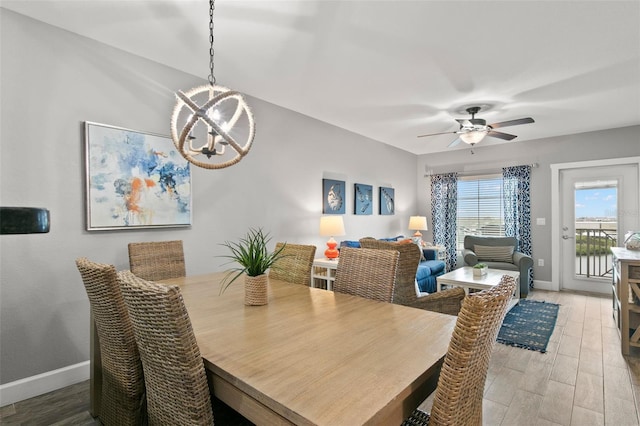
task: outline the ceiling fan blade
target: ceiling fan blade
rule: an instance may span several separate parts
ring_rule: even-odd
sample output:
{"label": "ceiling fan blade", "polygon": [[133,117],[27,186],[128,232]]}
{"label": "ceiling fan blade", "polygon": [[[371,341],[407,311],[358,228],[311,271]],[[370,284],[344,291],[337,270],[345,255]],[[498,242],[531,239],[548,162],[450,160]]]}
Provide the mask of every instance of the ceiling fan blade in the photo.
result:
{"label": "ceiling fan blade", "polygon": [[510,141],[516,138],[518,136],[514,135],[495,131],[488,131],[487,136],[498,138],[505,140]]}
{"label": "ceiling fan blade", "polygon": [[458,133],[457,131],[451,132],[452,131],[448,132],[444,132],[431,134],[420,135],[416,136],[419,137],[417,138],[424,137],[439,135],[450,134],[454,134]]}
{"label": "ceiling fan blade", "polygon": [[528,118],[523,118],[519,119],[506,121],[492,124],[490,124],[490,127],[495,128],[493,129],[498,128],[517,125],[533,123],[536,122],[530,117],[526,117]]}
{"label": "ceiling fan blade", "polygon": [[449,149],[451,147],[453,147],[457,145],[461,142],[461,139],[459,137],[457,138],[448,145]]}

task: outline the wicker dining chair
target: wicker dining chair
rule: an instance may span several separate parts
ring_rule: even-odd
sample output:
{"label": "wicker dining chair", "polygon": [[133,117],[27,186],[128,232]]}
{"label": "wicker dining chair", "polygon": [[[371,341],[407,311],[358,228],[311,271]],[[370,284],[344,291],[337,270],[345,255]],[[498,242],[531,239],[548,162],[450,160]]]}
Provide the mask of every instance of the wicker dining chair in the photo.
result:
{"label": "wicker dining chair", "polygon": [[174,240],[172,241],[142,242],[128,244],[128,248],[130,268],[131,272],[137,276],[144,279],[153,281],[180,277],[184,277],[186,273],[183,246],[182,240]]}
{"label": "wicker dining chair", "polygon": [[385,251],[372,249],[343,247],[340,252],[333,289],[334,291],[385,302],[392,302],[395,288],[399,254],[397,251]]}
{"label": "wicker dining chair", "polygon": [[133,329],[117,278],[116,268],[112,265],[97,263],[82,257],[75,260],[86,290],[98,335],[102,366],[101,404],[98,416],[104,425],[141,425],[146,415],[144,382],[142,366],[134,335]]}
{"label": "wicker dining chair", "polygon": [[474,293],[464,299],[440,374],[430,415],[416,409],[408,419],[403,422],[403,426],[434,425],[457,425],[482,426],[482,404],[484,388],[491,354],[501,325],[506,313],[508,303],[512,296],[516,286],[516,279],[510,276],[504,275],[499,284],[489,289]]}
{"label": "wicker dining chair", "polygon": [[316,249],[315,245],[302,245],[278,242],[275,248],[276,252],[282,248],[282,256],[274,264],[270,270],[269,277],[275,279],[303,285],[309,286],[311,281],[311,271]]}
{"label": "wicker dining chair", "polygon": [[181,294],[178,286],[159,284],[139,278],[129,271],[121,271],[117,275],[133,326],[134,335],[140,351],[146,386],[149,425],[213,425],[213,415],[210,395],[203,362]]}
{"label": "wicker dining chair", "polygon": [[462,288],[457,287],[419,297],[416,292],[416,274],[421,255],[419,246],[411,242],[407,243],[402,243],[382,241],[372,238],[364,238],[359,240],[362,248],[386,250],[394,250],[399,252],[398,268],[393,303],[453,315],[457,315],[460,310],[462,301],[466,294]]}

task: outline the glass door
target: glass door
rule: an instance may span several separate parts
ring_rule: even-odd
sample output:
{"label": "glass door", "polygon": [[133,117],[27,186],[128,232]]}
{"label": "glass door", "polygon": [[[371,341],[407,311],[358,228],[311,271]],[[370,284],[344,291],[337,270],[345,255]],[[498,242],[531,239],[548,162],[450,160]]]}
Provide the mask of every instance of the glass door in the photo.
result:
{"label": "glass door", "polygon": [[614,167],[594,167],[565,170],[561,172],[561,253],[561,288],[594,292],[609,293],[612,270],[610,247],[618,245],[626,230],[625,212],[629,206],[637,205],[638,193],[637,166],[631,165]]}

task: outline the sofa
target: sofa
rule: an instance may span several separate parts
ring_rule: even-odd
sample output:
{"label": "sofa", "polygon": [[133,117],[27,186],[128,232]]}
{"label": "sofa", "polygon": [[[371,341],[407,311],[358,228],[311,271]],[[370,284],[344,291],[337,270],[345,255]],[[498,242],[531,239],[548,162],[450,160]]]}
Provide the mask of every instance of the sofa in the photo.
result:
{"label": "sofa", "polygon": [[518,251],[518,240],[514,237],[496,237],[474,236],[468,235],[464,237],[463,250],[464,266],[473,266],[479,263],[485,263],[490,268],[505,270],[519,271],[520,275],[520,298],[526,298],[528,294],[530,286],[529,277],[529,271],[533,264],[533,259],[529,256]]}
{"label": "sofa", "polygon": [[436,249],[427,247],[422,249],[423,256],[418,266],[418,269],[416,274],[416,278],[419,288],[422,293],[433,293],[437,291],[436,277],[443,275],[446,271],[446,262],[437,259],[438,252]]}
{"label": "sofa", "polygon": [[[437,289],[436,282],[436,277],[446,273],[446,266],[445,262],[437,259],[437,250],[432,248],[427,247],[422,249],[422,255],[416,273],[416,279],[418,287],[421,293],[435,293]],[[357,248],[361,247],[360,241],[348,240],[340,242],[340,247],[353,247]],[[404,236],[400,236],[389,238],[380,238],[379,241],[396,242],[405,240]]]}

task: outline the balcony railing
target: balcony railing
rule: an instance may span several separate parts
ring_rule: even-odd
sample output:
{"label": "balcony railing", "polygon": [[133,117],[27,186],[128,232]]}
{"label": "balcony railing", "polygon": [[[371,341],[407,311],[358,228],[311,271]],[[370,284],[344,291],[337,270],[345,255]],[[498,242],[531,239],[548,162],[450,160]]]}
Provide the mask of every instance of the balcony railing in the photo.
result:
{"label": "balcony railing", "polygon": [[591,278],[611,278],[612,274],[612,261],[610,247],[615,247],[617,244],[617,229],[609,227],[606,229],[578,228],[576,223],[576,234],[575,238],[576,244],[576,275]]}

